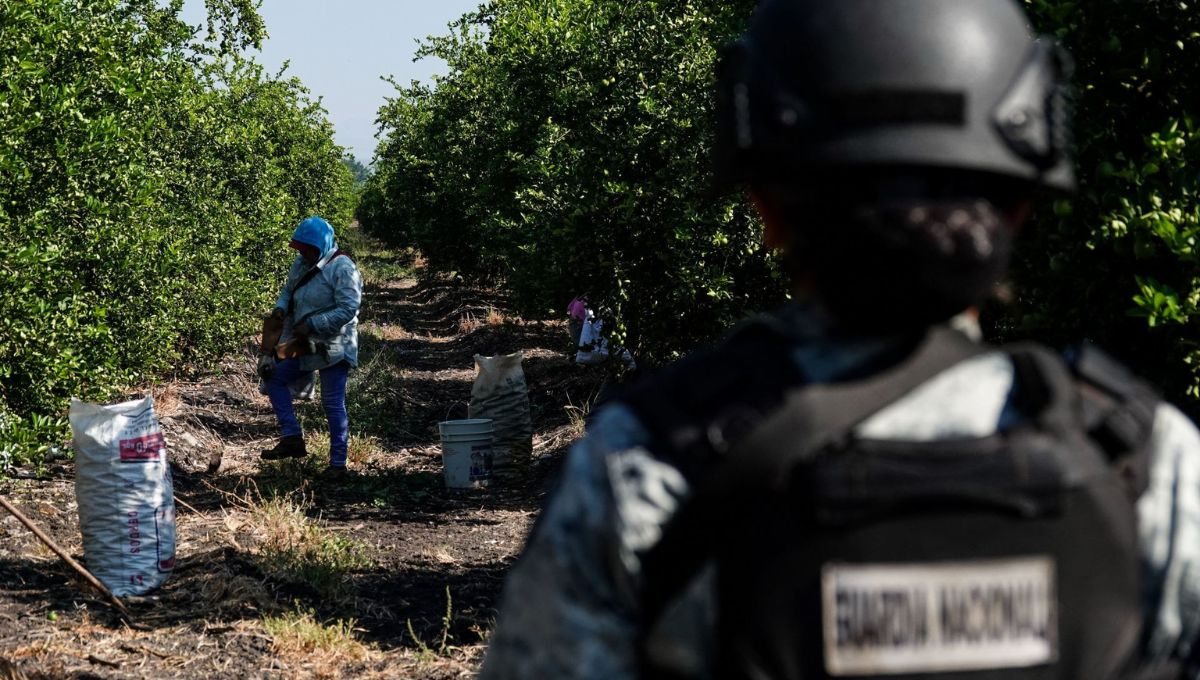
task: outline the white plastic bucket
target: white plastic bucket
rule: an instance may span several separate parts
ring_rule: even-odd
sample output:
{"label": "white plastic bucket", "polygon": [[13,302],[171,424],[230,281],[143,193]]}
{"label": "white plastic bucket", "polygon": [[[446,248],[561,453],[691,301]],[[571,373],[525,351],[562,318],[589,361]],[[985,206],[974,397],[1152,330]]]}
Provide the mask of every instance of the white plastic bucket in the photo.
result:
{"label": "white plastic bucket", "polygon": [[448,488],[471,488],[486,487],[491,480],[493,461],[493,421],[489,419],[470,419],[466,420],[445,421],[438,424],[441,437],[444,474]]}

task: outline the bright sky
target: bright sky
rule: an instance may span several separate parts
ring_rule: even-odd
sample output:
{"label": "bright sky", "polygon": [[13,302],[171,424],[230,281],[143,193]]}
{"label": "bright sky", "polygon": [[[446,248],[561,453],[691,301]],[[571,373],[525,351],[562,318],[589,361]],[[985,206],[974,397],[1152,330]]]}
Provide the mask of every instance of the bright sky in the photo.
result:
{"label": "bright sky", "polygon": [[[365,165],[371,162],[375,148],[375,117],[385,98],[396,91],[379,76],[392,75],[403,85],[412,80],[427,81],[433,73],[444,73],[445,65],[439,60],[426,59],[413,64],[418,39],[447,33],[447,24],[479,6],[481,0],[263,0],[260,10],[270,35],[257,59],[273,72],[286,61],[290,61],[290,73],[300,78],[315,96],[324,98],[322,102],[336,128],[336,140]],[[204,25],[203,0],[186,0],[183,16],[190,23]]]}

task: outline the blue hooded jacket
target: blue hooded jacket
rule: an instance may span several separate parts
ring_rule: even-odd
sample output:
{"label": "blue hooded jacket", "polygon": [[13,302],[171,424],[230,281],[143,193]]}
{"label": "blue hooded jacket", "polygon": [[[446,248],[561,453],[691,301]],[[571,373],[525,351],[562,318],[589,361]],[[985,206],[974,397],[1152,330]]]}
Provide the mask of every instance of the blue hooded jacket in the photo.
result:
{"label": "blue hooded jacket", "polygon": [[[320,257],[316,265],[310,265],[299,254],[295,257],[276,305],[286,313],[292,308],[286,319],[282,342],[292,338],[295,324],[306,320],[314,328],[311,337],[327,351],[300,358],[301,370],[319,370],[346,360],[352,366],[357,366],[357,323],[362,294],[362,280],[355,264],[348,256],[334,257],[337,247],[332,227],[321,217],[310,217],[299,223],[292,236],[293,240],[314,246],[320,250]],[[321,272],[297,291],[296,284],[315,266]]]}
{"label": "blue hooded jacket", "polygon": [[326,220],[314,216],[303,220],[293,232],[292,240],[317,247],[320,251],[320,259],[324,259],[328,254],[337,248],[333,229]]}

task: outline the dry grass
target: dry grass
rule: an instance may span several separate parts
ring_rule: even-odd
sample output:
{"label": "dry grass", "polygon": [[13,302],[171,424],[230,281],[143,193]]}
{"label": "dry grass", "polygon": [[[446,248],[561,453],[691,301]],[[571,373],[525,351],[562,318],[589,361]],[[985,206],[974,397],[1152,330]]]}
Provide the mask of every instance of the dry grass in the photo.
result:
{"label": "dry grass", "polygon": [[445,565],[456,564],[460,561],[453,554],[448,546],[438,546],[435,548],[424,548],[418,554],[429,561]]}
{"label": "dry grass", "polygon": [[593,394],[591,398],[577,405],[573,403],[568,395],[568,405],[563,407],[568,419],[568,424],[551,430],[534,434],[533,453],[537,455],[546,455],[563,449],[583,437],[586,433],[587,419],[591,412],[594,401],[597,395]]}
{"label": "dry grass", "polygon": [[490,307],[487,315],[485,318],[485,323],[490,326],[496,326],[503,325],[506,321],[506,316],[500,311],[494,307]]}
{"label": "dry grass", "polygon": [[564,408],[569,420],[569,430],[574,438],[580,438],[584,436],[586,428],[586,422],[591,412],[593,404],[598,395],[594,394],[590,399],[586,399],[582,401],[578,405],[573,402],[568,394],[568,404]]}
{"label": "dry grass", "polygon": [[377,438],[370,436],[365,436],[351,435],[348,445],[348,451],[347,456],[350,464],[356,466],[361,466],[368,462],[374,455],[382,453],[384,449],[382,445]]}
{"label": "dry grass", "polygon": [[483,327],[484,322],[468,311],[461,317],[457,327],[459,335],[467,335]]}
{"label": "dry grass", "polygon": [[355,621],[340,619],[324,623],[318,620],[313,610],[298,609],[277,617],[269,616],[262,619],[263,626],[272,638],[272,650],[292,663],[314,663],[314,676],[337,677],[336,669],[347,661],[361,661],[369,655],[369,650],[355,635]]}
{"label": "dry grass", "polygon": [[584,437],[586,428],[586,418],[588,414],[588,410],[584,407],[571,406],[564,407],[570,421],[569,428],[572,436],[576,438]]}
{"label": "dry grass", "polygon": [[[365,465],[374,455],[381,453],[384,449],[377,437],[351,434],[348,444],[347,455],[348,462],[352,467]],[[306,447],[310,454],[303,462],[304,467],[311,472],[316,472],[325,468],[328,464],[329,437],[327,432],[320,431],[306,435]]]}
{"label": "dry grass", "polygon": [[53,562],[57,560],[61,560],[55,552],[40,540],[32,540],[27,543],[28,547],[25,556],[37,562]]}
{"label": "dry grass", "polygon": [[550,455],[562,451],[581,438],[578,426],[566,425],[549,431],[535,434],[532,449],[532,454],[537,457]]}
{"label": "dry grass", "polygon": [[262,581],[245,575],[233,574],[225,569],[219,569],[200,575],[194,589],[205,606],[207,616],[219,618],[229,616],[239,616],[254,612],[269,612],[277,608],[275,599]]}
{"label": "dry grass", "polygon": [[266,576],[278,581],[302,584],[312,587],[324,596],[337,598],[345,595],[348,577],[352,573],[372,566],[365,544],[331,530],[318,520],[310,517],[305,513],[311,502],[296,494],[264,497],[255,490],[242,497],[243,510],[226,516],[227,539],[234,547],[250,552]]}
{"label": "dry grass", "polygon": [[154,400],[154,411],[156,416],[161,419],[174,417],[180,414],[184,404],[180,392],[178,384],[173,382],[151,388],[150,393]]}
{"label": "dry grass", "polygon": [[359,329],[361,334],[375,338],[382,341],[391,342],[410,340],[419,337],[397,324],[367,322],[360,325]]}

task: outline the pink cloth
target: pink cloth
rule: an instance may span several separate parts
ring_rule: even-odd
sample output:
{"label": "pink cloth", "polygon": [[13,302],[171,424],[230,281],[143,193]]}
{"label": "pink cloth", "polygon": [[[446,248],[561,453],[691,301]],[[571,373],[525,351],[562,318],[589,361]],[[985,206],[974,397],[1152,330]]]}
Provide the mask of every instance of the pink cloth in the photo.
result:
{"label": "pink cloth", "polygon": [[568,312],[571,318],[582,321],[586,318],[587,307],[585,302],[581,297],[577,297],[571,301],[568,307]]}

